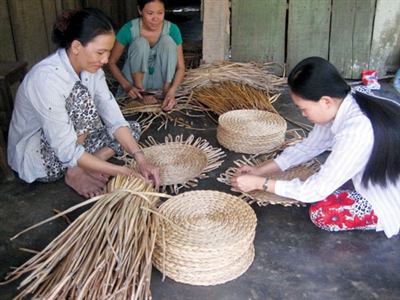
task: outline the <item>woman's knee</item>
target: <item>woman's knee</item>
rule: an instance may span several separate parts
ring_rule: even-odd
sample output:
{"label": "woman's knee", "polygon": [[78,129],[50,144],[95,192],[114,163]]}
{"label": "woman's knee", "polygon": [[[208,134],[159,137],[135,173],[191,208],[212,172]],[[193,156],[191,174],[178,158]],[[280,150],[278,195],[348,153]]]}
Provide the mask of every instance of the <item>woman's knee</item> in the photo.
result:
{"label": "woman's knee", "polygon": [[165,36],[161,36],[158,42],[160,48],[164,50],[162,51],[169,51],[167,50],[176,51],[177,46],[175,42],[172,37],[168,35],[163,35]]}
{"label": "woman's knee", "polygon": [[129,47],[128,54],[128,59],[138,59],[138,57],[148,57],[150,53],[150,45],[146,38],[142,37],[139,37],[133,41]]}

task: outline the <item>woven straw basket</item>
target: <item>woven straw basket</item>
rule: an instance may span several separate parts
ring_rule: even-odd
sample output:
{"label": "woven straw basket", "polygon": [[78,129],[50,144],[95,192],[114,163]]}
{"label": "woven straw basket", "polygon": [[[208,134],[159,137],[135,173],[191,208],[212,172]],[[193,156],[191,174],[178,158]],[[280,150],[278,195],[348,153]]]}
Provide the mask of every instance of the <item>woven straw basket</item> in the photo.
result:
{"label": "woven straw basket", "polygon": [[[159,168],[160,184],[163,193],[169,186],[172,193],[178,194],[181,187],[195,187],[198,179],[202,179],[207,177],[206,173],[218,168],[224,162],[220,159],[226,155],[221,149],[212,147],[205,139],[199,138],[195,139],[191,134],[185,141],[182,135],[174,137],[169,135],[165,139],[165,143],[159,143],[151,137],[148,137],[148,147],[141,147],[144,154],[148,161]],[[128,161],[128,166],[138,171],[138,166],[135,160]]]}
{"label": "woven straw basket", "polygon": [[254,238],[257,219],[253,210],[246,202],[235,196],[218,191],[206,190],[200,190],[182,193],[169,199],[159,207],[159,213],[165,217],[160,219],[161,225],[158,230],[162,233],[157,234],[155,248],[153,254],[153,265],[165,275],[178,282],[196,285],[217,285],[235,279],[245,272],[251,264],[254,258]]}
{"label": "woven straw basket", "polygon": [[[244,195],[249,197],[250,199],[246,200],[251,204],[257,201],[257,204],[261,206],[265,206],[269,204],[280,204],[284,206],[290,206],[294,205],[299,206],[305,206],[305,204],[299,202],[299,201],[274,194],[269,193],[259,190],[255,190],[247,193],[243,193]],[[299,178],[300,180],[305,181],[309,177],[315,173],[315,171],[303,165],[295,167],[282,172],[274,173],[267,177],[271,179],[284,180],[291,180],[295,178]]]}
{"label": "woven straw basket", "polygon": [[220,116],[218,120],[217,135],[218,142],[223,146],[228,149],[235,152],[248,154],[267,153],[274,151],[280,147],[284,143],[285,137],[285,133],[287,126],[286,121],[278,114],[260,110],[234,110],[225,113]]}
{"label": "woven straw basket", "polygon": [[[296,200],[259,190],[255,190],[246,193],[242,192],[241,198],[251,204],[256,203],[260,206],[265,206],[269,204],[279,204],[285,206],[290,206],[294,205],[299,206],[304,206],[306,205]],[[268,178],[279,180],[291,180],[298,177],[302,182],[306,180],[320,169],[321,164],[317,159],[313,159],[300,165],[281,172],[276,172],[268,175]],[[233,162],[239,167],[245,164],[253,166],[263,163],[270,159],[264,157],[260,158],[251,157],[249,158],[243,157],[243,160],[237,160]],[[217,180],[230,186],[231,185],[230,181],[232,176],[237,172],[238,168],[234,167],[230,167],[225,173],[220,174],[220,176]],[[238,192],[233,187],[232,191]],[[276,153],[272,156],[276,157]]]}

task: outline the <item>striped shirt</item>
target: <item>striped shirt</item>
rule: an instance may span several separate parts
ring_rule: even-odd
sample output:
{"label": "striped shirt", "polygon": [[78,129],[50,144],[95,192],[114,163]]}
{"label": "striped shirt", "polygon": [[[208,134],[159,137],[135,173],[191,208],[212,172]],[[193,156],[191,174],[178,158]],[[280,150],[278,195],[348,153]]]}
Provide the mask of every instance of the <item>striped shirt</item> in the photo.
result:
{"label": "striped shirt", "polygon": [[373,130],[370,121],[361,110],[350,93],[342,103],[334,120],[324,126],[316,124],[306,139],[294,146],[286,149],[275,161],[282,171],[297,165],[317,156],[329,148],[333,149],[319,171],[303,182],[298,179],[287,181],[277,180],[275,187],[275,194],[294,199],[306,203],[313,203],[324,199],[351,178],[356,191],[370,202],[378,218],[377,231],[384,231],[388,238],[399,233],[400,224],[400,177],[395,184],[389,182],[386,188],[370,183],[366,189],[361,182],[363,173],[372,151],[374,140]]}
{"label": "striped shirt", "polygon": [[43,132],[48,142],[63,165],[68,168],[77,166],[77,161],[84,152],[84,148],[77,143],[77,135],[73,123],[70,119],[66,107],[66,100],[77,81],[81,81],[88,89],[93,98],[99,114],[103,122],[107,126],[110,137],[120,126],[129,126],[124,118],[114,97],[108,88],[102,68],[94,73],[82,71],[80,79],[71,65],[65,49],[60,49],[37,64],[26,75],[17,92],[15,102],[12,119],[10,125],[8,140],[8,162],[13,169],[19,173],[19,177],[27,182],[32,182],[36,179],[47,176],[41,157],[40,146],[41,130]]}

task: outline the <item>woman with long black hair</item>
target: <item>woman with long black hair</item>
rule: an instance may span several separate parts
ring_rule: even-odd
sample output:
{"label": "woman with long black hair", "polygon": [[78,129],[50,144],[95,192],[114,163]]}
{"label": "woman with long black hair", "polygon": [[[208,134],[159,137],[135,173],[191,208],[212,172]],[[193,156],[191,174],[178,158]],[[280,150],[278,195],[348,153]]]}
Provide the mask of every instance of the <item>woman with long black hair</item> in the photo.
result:
{"label": "woman with long black hair", "polygon": [[[332,64],[323,58],[311,57],[300,62],[291,72],[288,78],[288,83],[292,100],[301,109],[303,116],[316,125],[307,137],[301,142],[284,150],[281,155],[274,160],[257,166],[242,166],[231,180],[232,185],[237,189],[245,192],[257,189],[263,189],[268,192],[300,201],[304,203],[313,203],[310,208],[310,218],[317,226],[330,231],[365,229],[383,230],[388,238],[399,233],[400,223],[400,107],[396,102],[379,98],[358,92],[352,92],[351,88]],[[305,181],[297,179],[289,181],[268,179],[268,174],[278,171],[282,171],[307,161],[330,148],[331,152],[319,171]]]}

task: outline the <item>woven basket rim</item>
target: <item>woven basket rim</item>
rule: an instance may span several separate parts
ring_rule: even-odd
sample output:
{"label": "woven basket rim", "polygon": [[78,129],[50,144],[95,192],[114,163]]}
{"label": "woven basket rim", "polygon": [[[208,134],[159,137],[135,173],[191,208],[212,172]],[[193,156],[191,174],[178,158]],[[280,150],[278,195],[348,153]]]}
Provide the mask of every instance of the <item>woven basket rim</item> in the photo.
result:
{"label": "woven basket rim", "polygon": [[[275,113],[267,111],[250,109],[238,109],[229,111],[219,116],[218,121],[218,127],[227,134],[231,133],[236,134],[244,134],[248,137],[255,137],[259,136],[263,137],[267,136],[280,135],[286,130],[287,124],[283,117]],[[231,125],[233,124],[238,126],[235,128]],[[262,120],[256,117],[263,117]],[[252,131],[248,131],[252,129]]]}

